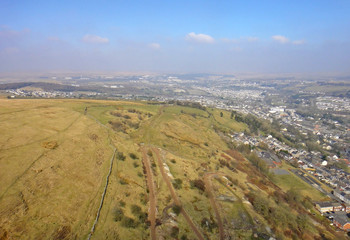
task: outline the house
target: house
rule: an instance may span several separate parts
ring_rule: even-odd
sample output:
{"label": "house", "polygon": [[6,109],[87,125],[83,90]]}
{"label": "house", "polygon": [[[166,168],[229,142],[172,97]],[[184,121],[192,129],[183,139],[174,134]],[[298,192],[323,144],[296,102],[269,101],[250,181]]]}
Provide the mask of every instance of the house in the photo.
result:
{"label": "house", "polygon": [[[337,212],[345,210],[344,206],[341,204],[337,202],[320,202],[316,203],[316,208],[322,213],[329,212],[333,212],[331,211]],[[349,210],[350,212],[350,209]]]}
{"label": "house", "polygon": [[343,210],[347,212],[348,213],[350,213],[350,205],[348,204],[343,203],[342,206],[343,206]]}
{"label": "house", "polygon": [[342,191],[342,192],[335,190],[334,192],[334,196],[338,197],[341,200],[348,204],[350,204],[350,194],[346,194],[346,193]]}
{"label": "house", "polygon": [[343,205],[337,202],[333,202],[335,203],[332,203],[333,209],[334,212],[343,211],[344,207],[342,206]]}
{"label": "house", "polygon": [[333,219],[333,224],[340,229],[344,230],[345,231],[349,231],[350,229],[350,222],[348,217],[346,213],[342,212],[338,212],[340,213],[334,214]]}
{"label": "house", "polygon": [[324,213],[333,211],[333,206],[331,202],[318,202],[317,204],[316,202],[316,207],[318,210],[319,211],[323,214]]}

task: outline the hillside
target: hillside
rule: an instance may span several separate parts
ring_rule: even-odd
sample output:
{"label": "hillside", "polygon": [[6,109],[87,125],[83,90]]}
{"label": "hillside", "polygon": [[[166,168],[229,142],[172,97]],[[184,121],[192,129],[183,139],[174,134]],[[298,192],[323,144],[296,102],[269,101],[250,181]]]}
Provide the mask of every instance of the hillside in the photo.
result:
{"label": "hillside", "polygon": [[[292,175],[284,176],[273,176],[252,165],[257,161],[252,154],[243,152],[227,141],[224,133],[232,132],[249,131],[244,123],[235,121],[230,112],[209,108],[205,109],[192,104],[178,105],[143,102],[81,100],[40,100],[0,99],[0,239],[98,239],[265,239],[271,236],[280,239],[345,239],[344,233],[338,232],[313,208],[312,202],[327,198]],[[100,209],[94,231],[91,230]],[[289,166],[281,166],[287,170]]]}

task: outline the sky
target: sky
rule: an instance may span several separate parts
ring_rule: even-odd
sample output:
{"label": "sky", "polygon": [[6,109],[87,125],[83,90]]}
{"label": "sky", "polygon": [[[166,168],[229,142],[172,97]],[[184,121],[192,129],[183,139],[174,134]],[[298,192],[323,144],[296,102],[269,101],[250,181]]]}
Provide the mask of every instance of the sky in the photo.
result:
{"label": "sky", "polygon": [[350,73],[350,0],[344,0],[262,0],[218,0],[214,1],[198,0],[175,0],[143,1],[123,0],[105,1],[73,0],[50,1],[0,0],[0,72],[33,71],[107,71],[191,73],[195,72],[216,73],[252,72],[261,73],[307,73],[323,72]]}

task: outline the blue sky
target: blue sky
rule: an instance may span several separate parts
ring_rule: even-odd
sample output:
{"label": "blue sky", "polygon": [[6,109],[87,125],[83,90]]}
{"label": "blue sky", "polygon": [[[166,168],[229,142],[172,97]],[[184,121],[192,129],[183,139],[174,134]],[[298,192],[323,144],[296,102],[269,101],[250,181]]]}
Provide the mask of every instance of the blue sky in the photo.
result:
{"label": "blue sky", "polygon": [[220,72],[224,73],[243,72],[350,72],[350,0],[267,1],[233,1],[165,1],[87,1],[30,1],[0,0],[0,71],[136,71],[173,72]]}

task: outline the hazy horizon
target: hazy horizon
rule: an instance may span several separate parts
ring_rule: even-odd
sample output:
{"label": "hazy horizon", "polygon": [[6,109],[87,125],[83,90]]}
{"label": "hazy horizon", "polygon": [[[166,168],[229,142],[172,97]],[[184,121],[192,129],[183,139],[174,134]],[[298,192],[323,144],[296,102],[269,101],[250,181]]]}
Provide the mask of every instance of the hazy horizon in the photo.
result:
{"label": "hazy horizon", "polygon": [[250,72],[255,73],[342,73],[349,72],[350,60],[350,17],[347,12],[350,7],[350,1],[295,1],[291,2],[267,1],[223,1],[219,2],[203,1],[179,1],[175,2],[153,1],[146,3],[139,1],[131,2],[115,1],[73,1],[62,1],[58,3],[22,1],[18,3],[8,0],[0,2],[0,72],[49,72],[53,71],[66,72],[154,72],[191,73],[195,72],[220,73]]}

